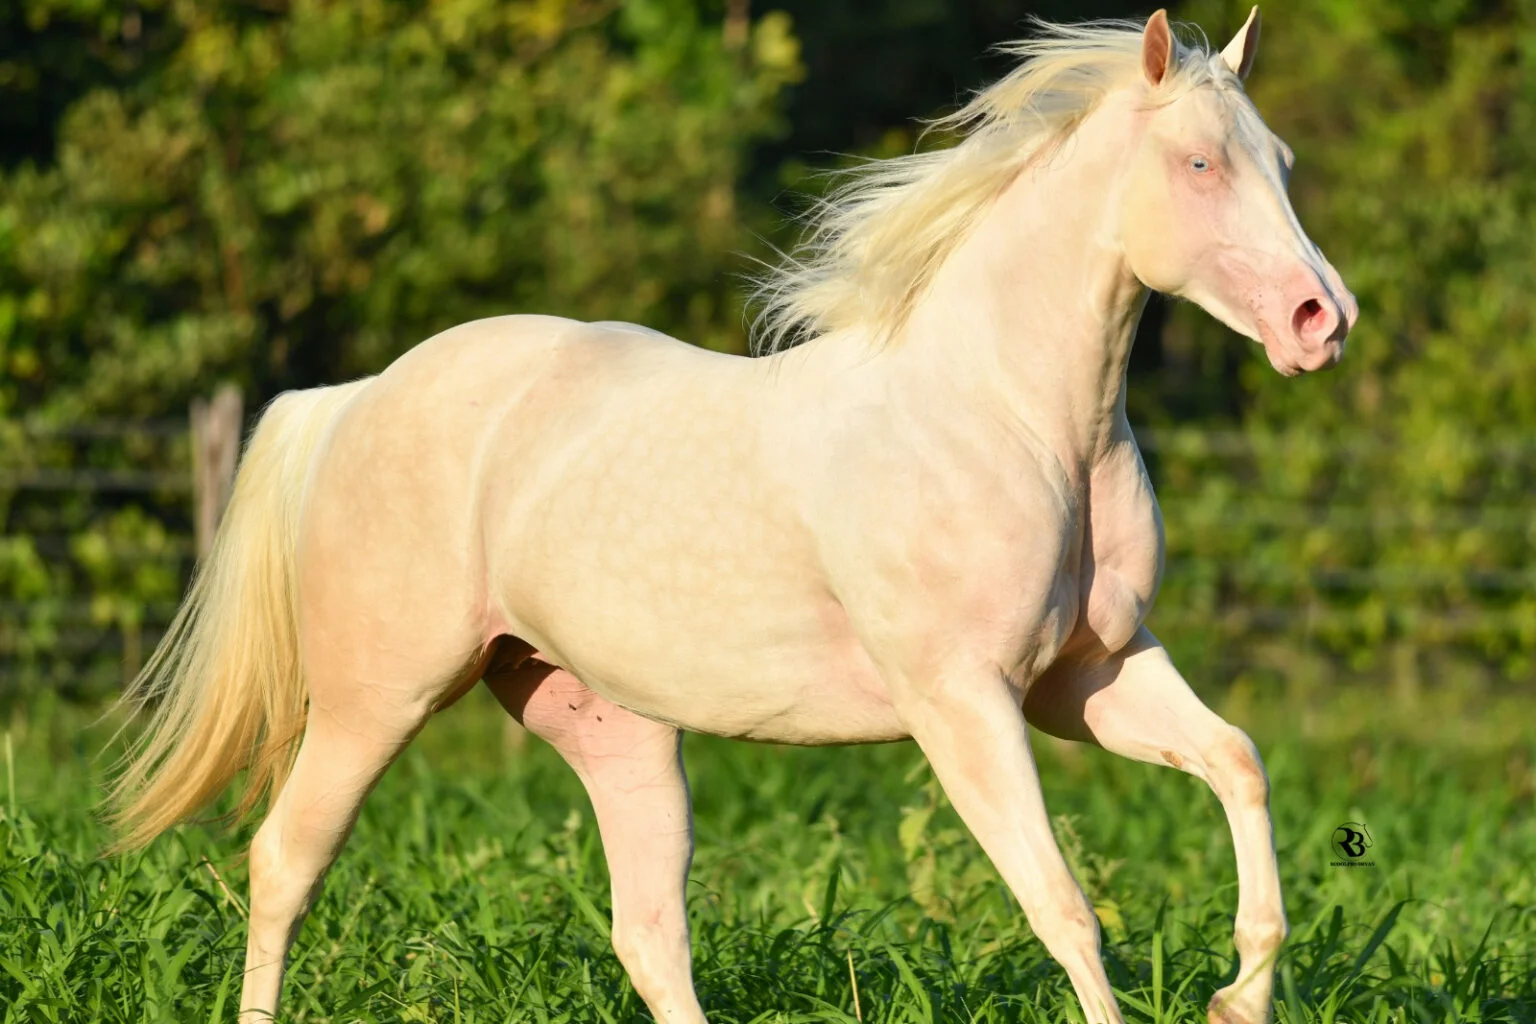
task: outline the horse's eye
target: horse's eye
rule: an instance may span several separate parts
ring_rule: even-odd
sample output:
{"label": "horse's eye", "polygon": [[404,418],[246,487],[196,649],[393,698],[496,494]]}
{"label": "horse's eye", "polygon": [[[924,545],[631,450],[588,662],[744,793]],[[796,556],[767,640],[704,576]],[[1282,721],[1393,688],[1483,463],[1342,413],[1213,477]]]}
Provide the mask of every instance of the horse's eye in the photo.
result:
{"label": "horse's eye", "polygon": [[1200,156],[1190,158],[1189,165],[1191,169],[1197,173],[1204,173],[1208,171],[1211,165],[1207,158]]}

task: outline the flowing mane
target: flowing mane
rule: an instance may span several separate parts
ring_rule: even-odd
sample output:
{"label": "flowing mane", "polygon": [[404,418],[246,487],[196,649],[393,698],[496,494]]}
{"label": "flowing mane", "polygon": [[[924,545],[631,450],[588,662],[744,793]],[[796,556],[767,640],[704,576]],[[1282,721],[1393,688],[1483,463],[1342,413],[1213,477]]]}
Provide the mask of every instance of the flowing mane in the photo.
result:
{"label": "flowing mane", "polygon": [[[1000,46],[1002,52],[1021,58],[1021,64],[954,113],[930,122],[927,128],[956,132],[962,140],[950,148],[866,162],[840,174],[844,182],[811,209],[807,236],[798,249],[758,280],[755,295],[760,308],[752,336],[756,353],[769,354],[839,329],[862,326],[884,342],[900,328],[939,266],[995,198],[1035,156],[1070,134],[1107,93],[1131,83],[1140,75],[1143,25],[1128,21],[1103,21],[1072,25],[1037,23],[1040,36]],[[1197,35],[1176,42],[1177,68],[1157,89],[1165,103],[1216,77],[1208,44]]]}

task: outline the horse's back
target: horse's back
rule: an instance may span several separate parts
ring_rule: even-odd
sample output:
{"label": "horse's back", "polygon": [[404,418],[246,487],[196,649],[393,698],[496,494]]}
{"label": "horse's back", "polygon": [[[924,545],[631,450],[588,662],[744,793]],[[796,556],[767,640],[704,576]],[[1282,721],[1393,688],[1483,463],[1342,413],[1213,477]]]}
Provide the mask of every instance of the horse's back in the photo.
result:
{"label": "horse's back", "polygon": [[[369,472],[394,464],[415,476],[459,477],[482,456],[489,431],[508,422],[531,424],[560,420],[573,428],[619,403],[633,400],[634,387],[665,373],[685,377],[722,358],[636,324],[592,324],[550,316],[514,315],[468,322],[435,335],[401,356],[373,381],[344,414],[332,439],[336,459],[370,461]],[[561,440],[559,430],[515,431],[496,433],[500,447],[547,444]]]}

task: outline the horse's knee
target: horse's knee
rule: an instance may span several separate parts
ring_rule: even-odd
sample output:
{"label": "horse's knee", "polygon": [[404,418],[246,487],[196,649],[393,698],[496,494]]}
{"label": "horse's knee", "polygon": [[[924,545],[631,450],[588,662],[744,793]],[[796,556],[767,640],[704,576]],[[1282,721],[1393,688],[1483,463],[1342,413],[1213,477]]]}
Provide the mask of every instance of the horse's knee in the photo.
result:
{"label": "horse's knee", "polygon": [[1227,725],[1222,735],[1202,753],[1209,783],[1223,801],[1234,801],[1248,805],[1268,805],[1270,785],[1263,763],[1253,742],[1241,729]]}
{"label": "horse's knee", "polygon": [[653,948],[660,929],[654,922],[648,926],[615,921],[612,926],[611,943],[617,958],[639,987],[641,977],[647,974],[647,952]]}
{"label": "horse's knee", "polygon": [[1058,960],[1074,955],[1097,957],[1101,943],[1100,925],[1089,901],[1078,885],[1069,880],[1027,896],[1023,906],[1026,918],[1034,932]]}

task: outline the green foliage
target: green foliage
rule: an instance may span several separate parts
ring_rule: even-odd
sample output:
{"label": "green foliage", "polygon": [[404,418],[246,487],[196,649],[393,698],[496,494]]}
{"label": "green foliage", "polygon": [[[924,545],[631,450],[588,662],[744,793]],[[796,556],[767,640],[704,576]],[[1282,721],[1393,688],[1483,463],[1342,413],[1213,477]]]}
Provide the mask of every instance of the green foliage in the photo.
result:
{"label": "green foliage", "polygon": [[[935,1021],[1057,1024],[1072,990],[1028,928],[998,877],[937,792],[917,750],[909,744],[836,750],[795,750],[690,738],[687,747],[700,838],[689,894],[698,987],[712,1021],[853,1021],[851,955],[863,1020],[876,1024]],[[1293,936],[1282,957],[1279,1022],[1527,1022],[1536,1017],[1531,970],[1536,823],[1527,812],[1533,781],[1530,738],[1510,742],[1531,709],[1519,705],[1477,716],[1493,731],[1415,740],[1422,719],[1470,716],[1424,705],[1403,734],[1342,707],[1235,709],[1269,756],[1281,866]],[[647,1016],[608,947],[606,866],[587,802],[575,777],[542,743],[509,760],[497,755],[500,713],[482,691],[432,724],[371,799],[294,950],[285,1021],[633,1021]],[[0,1020],[115,1022],[233,1020],[243,954],[244,840],[190,826],[121,861],[95,859],[105,833],[89,818],[90,756],[101,738],[80,733],[81,710],[39,710],[14,720],[16,789],[0,795]],[[1043,777],[1062,843],[1104,922],[1107,967],[1131,1023],[1205,1024],[1204,1002],[1234,974],[1231,934],[1237,888],[1227,827],[1215,799],[1200,783],[1177,772],[1042,741]],[[1328,838],[1339,822],[1364,819],[1375,837],[1374,868],[1335,869]],[[1332,726],[1371,720],[1368,732],[1306,734],[1309,719]]]}
{"label": "green foliage", "polygon": [[[688,0],[460,0],[454,3],[170,3],[124,39],[120,11],[35,0],[30,17],[39,26],[55,15],[91,37],[106,58],[147,50],[120,84],[92,88],[70,104],[59,125],[56,158],[0,173],[0,519],[7,527],[0,553],[0,644],[24,680],[59,682],[89,667],[98,683],[118,674],[62,640],[60,616],[121,629],[129,672],[148,641],[136,627],[146,605],[171,601],[188,564],[163,533],[185,527],[184,488],[100,486],[99,476],[130,467],[165,474],[185,472],[184,451],[41,440],[37,429],[114,418],[182,417],[190,399],[231,378],[257,403],[280,391],[374,372],[436,330],[480,316],[530,311],[642,322],[714,348],[741,349],[743,325],[731,255],[752,245],[736,214],[736,184],[750,144],[778,130],[777,96],[799,73],[797,44],[782,13],[725,25]],[[90,491],[37,486],[38,474],[83,473]],[[161,535],[144,534],[146,518],[159,520]],[[168,555],[147,575],[144,560]]]}
{"label": "green foliage", "polygon": [[744,242],[736,227],[733,190],[744,148],[772,128],[775,96],[798,72],[796,47],[783,16],[766,16],[738,46],[680,0],[473,2],[438,5],[297,3],[283,13],[254,18],[243,3],[175,7],[171,57],[124,88],[95,90],[71,107],[62,124],[57,161],[43,168],[25,165],[6,177],[0,215],[0,415],[36,414],[62,418],[177,413],[213,379],[231,375],[262,395],[293,382],[373,372],[431,332],[475,316],[523,310],[635,319],[723,348],[736,344],[731,287],[720,275],[724,253]]}
{"label": "green foliage", "polygon": [[45,685],[71,697],[98,694],[116,687],[147,655],[179,601],[192,551],[185,510],[189,482],[185,437],[179,424],[111,424],[57,429],[0,422],[0,516],[6,531],[0,537],[0,665],[0,692],[12,695]]}

